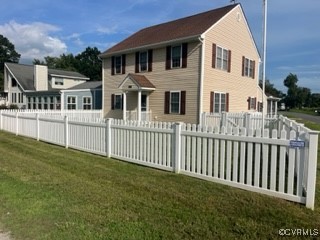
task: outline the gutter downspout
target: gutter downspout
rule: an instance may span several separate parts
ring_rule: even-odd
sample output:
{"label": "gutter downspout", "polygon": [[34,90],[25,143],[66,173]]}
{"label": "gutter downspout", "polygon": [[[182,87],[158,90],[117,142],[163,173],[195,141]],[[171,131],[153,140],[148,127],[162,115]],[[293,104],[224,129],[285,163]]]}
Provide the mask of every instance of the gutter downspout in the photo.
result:
{"label": "gutter downspout", "polygon": [[198,124],[202,124],[203,103],[203,92],[204,74],[204,70],[205,52],[205,39],[203,35],[202,35],[198,38],[201,43],[201,51],[200,74],[200,78],[199,95],[199,109]]}

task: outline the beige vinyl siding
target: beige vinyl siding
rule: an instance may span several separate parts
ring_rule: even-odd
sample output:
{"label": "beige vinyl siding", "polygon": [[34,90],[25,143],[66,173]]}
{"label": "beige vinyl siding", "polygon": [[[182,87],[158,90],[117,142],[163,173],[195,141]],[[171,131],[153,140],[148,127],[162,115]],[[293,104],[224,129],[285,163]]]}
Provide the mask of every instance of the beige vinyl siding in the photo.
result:
{"label": "beige vinyl siding", "polygon": [[[165,121],[174,122],[179,121],[191,123],[197,123],[198,120],[199,78],[200,65],[199,64],[201,47],[199,42],[195,42],[191,43],[188,43],[188,51],[187,68],[181,68],[166,70],[165,68],[166,56],[166,47],[155,49],[153,49],[153,65],[152,72],[139,73],[146,76],[155,86],[156,90],[149,92],[149,100],[148,98],[149,108],[152,112],[153,120],[158,121]],[[111,94],[119,93],[123,92],[118,87],[127,75],[127,74],[135,72],[135,53],[126,54],[126,74],[115,75],[111,76],[111,58],[105,59],[104,62],[103,68],[105,72],[105,77],[104,81],[105,87],[104,101],[105,107],[104,112],[106,117],[118,118],[122,118],[122,111],[111,111]],[[164,114],[164,103],[165,91],[186,91],[186,115],[170,114]],[[133,91],[127,95],[127,110],[136,110],[137,102],[137,92]]]}
{"label": "beige vinyl siding", "polygon": [[[259,55],[252,39],[241,8],[239,6],[228,14],[209,31],[205,35],[205,59],[203,93],[203,112],[210,112],[210,92],[215,91],[229,93],[229,112],[239,112],[248,110],[248,104],[247,100],[249,96],[256,97],[257,95],[259,60]],[[212,68],[212,47],[213,43],[225,49],[231,50],[231,72],[229,72]],[[244,56],[255,61],[255,79],[248,77],[242,77],[242,57]]]}

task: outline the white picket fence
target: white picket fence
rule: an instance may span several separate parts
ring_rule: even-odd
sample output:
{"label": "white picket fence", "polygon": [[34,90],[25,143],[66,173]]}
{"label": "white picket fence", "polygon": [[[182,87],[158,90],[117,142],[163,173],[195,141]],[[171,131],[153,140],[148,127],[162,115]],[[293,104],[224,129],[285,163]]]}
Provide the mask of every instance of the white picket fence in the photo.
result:
{"label": "white picket fence", "polygon": [[[0,129],[39,140],[77,149],[160,169],[188,175],[195,177],[277,197],[304,204],[309,208],[314,208],[317,161],[318,132],[312,131],[285,118],[280,118],[277,127],[271,130],[267,128],[263,132],[259,129],[240,127],[224,127],[200,126],[181,123],[144,122],[109,119],[90,122],[63,116],[53,118],[49,115],[36,114],[36,116],[4,111],[0,111]],[[304,147],[293,147],[297,140],[304,143]]]}

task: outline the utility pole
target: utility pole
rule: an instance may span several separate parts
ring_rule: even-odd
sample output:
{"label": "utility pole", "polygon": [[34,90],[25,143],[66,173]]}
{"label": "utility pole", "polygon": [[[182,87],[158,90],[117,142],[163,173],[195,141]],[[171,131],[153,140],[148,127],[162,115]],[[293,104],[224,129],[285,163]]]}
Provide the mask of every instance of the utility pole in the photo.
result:
{"label": "utility pole", "polygon": [[268,104],[265,104],[265,89],[266,71],[266,48],[267,30],[267,0],[263,0],[263,40],[263,59],[262,78],[263,92],[262,97],[262,130],[264,130],[265,118],[264,110],[265,110],[267,106],[266,105]]}

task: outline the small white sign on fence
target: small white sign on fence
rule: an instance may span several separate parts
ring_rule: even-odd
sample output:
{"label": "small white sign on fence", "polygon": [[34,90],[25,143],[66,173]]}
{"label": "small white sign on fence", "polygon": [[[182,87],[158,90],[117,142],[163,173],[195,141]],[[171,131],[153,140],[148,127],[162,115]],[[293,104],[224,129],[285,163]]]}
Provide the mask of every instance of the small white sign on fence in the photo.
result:
{"label": "small white sign on fence", "polygon": [[305,146],[305,141],[297,140],[290,140],[290,148],[304,148]]}

